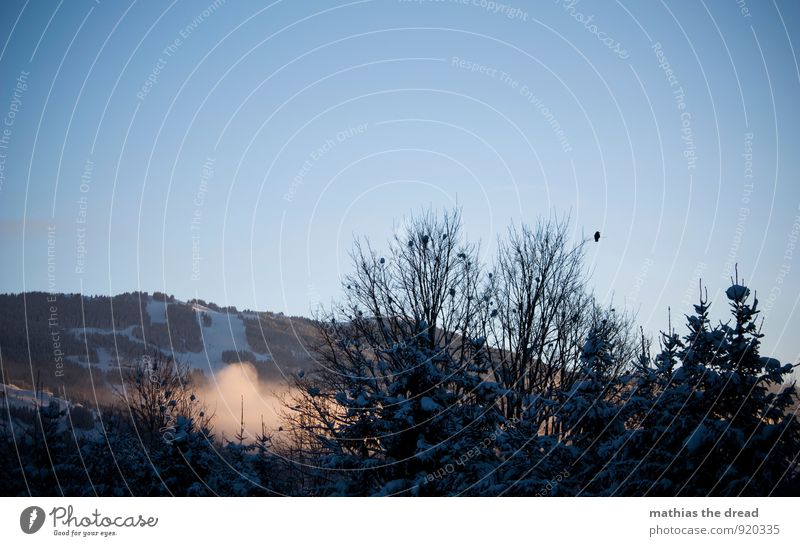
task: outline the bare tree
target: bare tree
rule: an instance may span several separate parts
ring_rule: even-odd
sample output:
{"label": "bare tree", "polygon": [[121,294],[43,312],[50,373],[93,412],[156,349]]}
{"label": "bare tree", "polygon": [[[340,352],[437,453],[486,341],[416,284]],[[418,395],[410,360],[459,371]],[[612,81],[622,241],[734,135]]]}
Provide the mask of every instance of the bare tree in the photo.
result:
{"label": "bare tree", "polygon": [[117,395],[122,405],[129,413],[132,423],[141,439],[148,445],[158,441],[170,441],[178,416],[191,419],[198,429],[210,429],[211,417],[194,394],[191,370],[189,366],[159,354],[152,356],[146,354],[124,373],[122,383]]}
{"label": "bare tree", "polygon": [[[332,466],[359,465],[365,461],[389,462],[401,469],[395,474],[410,476],[424,467],[416,456],[420,450],[439,449],[453,432],[441,423],[444,413],[458,421],[460,408],[475,406],[476,399],[487,395],[478,387],[487,373],[484,342],[479,339],[482,311],[479,297],[481,273],[476,246],[462,240],[460,212],[455,211],[438,216],[429,210],[414,220],[403,234],[395,237],[384,256],[377,252],[368,241],[356,240],[351,256],[354,272],[343,280],[344,300],[330,311],[318,314],[320,344],[317,348],[319,370],[296,379],[296,394],[289,403],[287,416],[293,429],[307,449],[332,461]],[[386,469],[381,475],[391,475],[395,473]]]}
{"label": "bare tree", "polygon": [[632,318],[611,308],[600,306],[588,288],[589,277],[584,262],[586,239],[573,243],[570,239],[568,218],[557,219],[540,220],[533,226],[510,227],[506,238],[499,241],[497,258],[493,271],[489,276],[489,288],[486,293],[491,309],[483,327],[491,348],[491,366],[493,377],[506,393],[501,402],[503,412],[507,419],[518,418],[531,407],[532,399],[539,401],[553,398],[554,390],[569,388],[579,368],[581,349],[590,329],[605,321],[613,339],[626,354],[620,361],[624,362],[633,346],[631,334]]}

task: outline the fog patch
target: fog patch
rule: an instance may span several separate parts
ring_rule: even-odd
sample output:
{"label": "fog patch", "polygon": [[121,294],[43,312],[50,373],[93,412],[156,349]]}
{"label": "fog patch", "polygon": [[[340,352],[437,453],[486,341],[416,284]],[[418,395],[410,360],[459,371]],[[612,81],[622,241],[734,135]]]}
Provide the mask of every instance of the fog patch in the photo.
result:
{"label": "fog patch", "polygon": [[252,441],[261,433],[262,418],[268,434],[274,434],[282,424],[279,415],[282,408],[280,396],[289,389],[281,382],[267,382],[259,379],[256,368],[248,362],[230,364],[214,373],[201,388],[198,394],[207,411],[213,415],[213,431],[219,439],[223,436],[228,440],[235,441],[235,435],[239,433],[243,410],[245,436],[245,442]]}

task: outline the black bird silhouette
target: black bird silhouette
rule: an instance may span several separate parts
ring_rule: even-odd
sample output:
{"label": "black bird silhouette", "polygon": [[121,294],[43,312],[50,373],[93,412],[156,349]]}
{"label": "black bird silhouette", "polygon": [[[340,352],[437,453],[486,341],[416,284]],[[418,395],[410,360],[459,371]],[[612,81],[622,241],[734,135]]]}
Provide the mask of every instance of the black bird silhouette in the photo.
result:
{"label": "black bird silhouette", "polygon": [[594,240],[595,242],[599,242],[601,236],[599,231],[596,231],[594,235]]}

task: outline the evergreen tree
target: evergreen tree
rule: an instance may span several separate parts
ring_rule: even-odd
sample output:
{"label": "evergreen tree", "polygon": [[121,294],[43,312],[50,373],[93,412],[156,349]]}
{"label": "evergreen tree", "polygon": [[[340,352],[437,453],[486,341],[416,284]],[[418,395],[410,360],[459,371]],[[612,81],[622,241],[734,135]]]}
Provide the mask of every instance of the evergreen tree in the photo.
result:
{"label": "evergreen tree", "polygon": [[609,472],[603,465],[614,454],[613,449],[615,442],[625,431],[625,419],[623,414],[625,386],[617,372],[620,368],[615,355],[615,348],[607,322],[603,321],[591,329],[581,351],[580,369],[576,380],[569,390],[561,393],[562,403],[558,413],[561,441],[569,445],[576,456],[571,465],[571,482],[578,492],[584,489],[595,490],[604,488],[609,480]]}

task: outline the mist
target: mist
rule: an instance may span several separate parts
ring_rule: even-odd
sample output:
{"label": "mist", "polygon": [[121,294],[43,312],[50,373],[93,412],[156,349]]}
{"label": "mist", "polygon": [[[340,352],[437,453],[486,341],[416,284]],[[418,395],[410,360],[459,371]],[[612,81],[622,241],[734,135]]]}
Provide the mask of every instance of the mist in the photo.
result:
{"label": "mist", "polygon": [[230,364],[221,370],[214,373],[200,389],[198,394],[207,411],[214,416],[212,421],[214,433],[231,441],[239,431],[243,414],[246,441],[253,441],[261,431],[262,417],[268,433],[275,433],[281,425],[279,414],[281,410],[280,395],[288,390],[287,386],[279,382],[267,382],[260,379],[254,366],[248,362]]}

